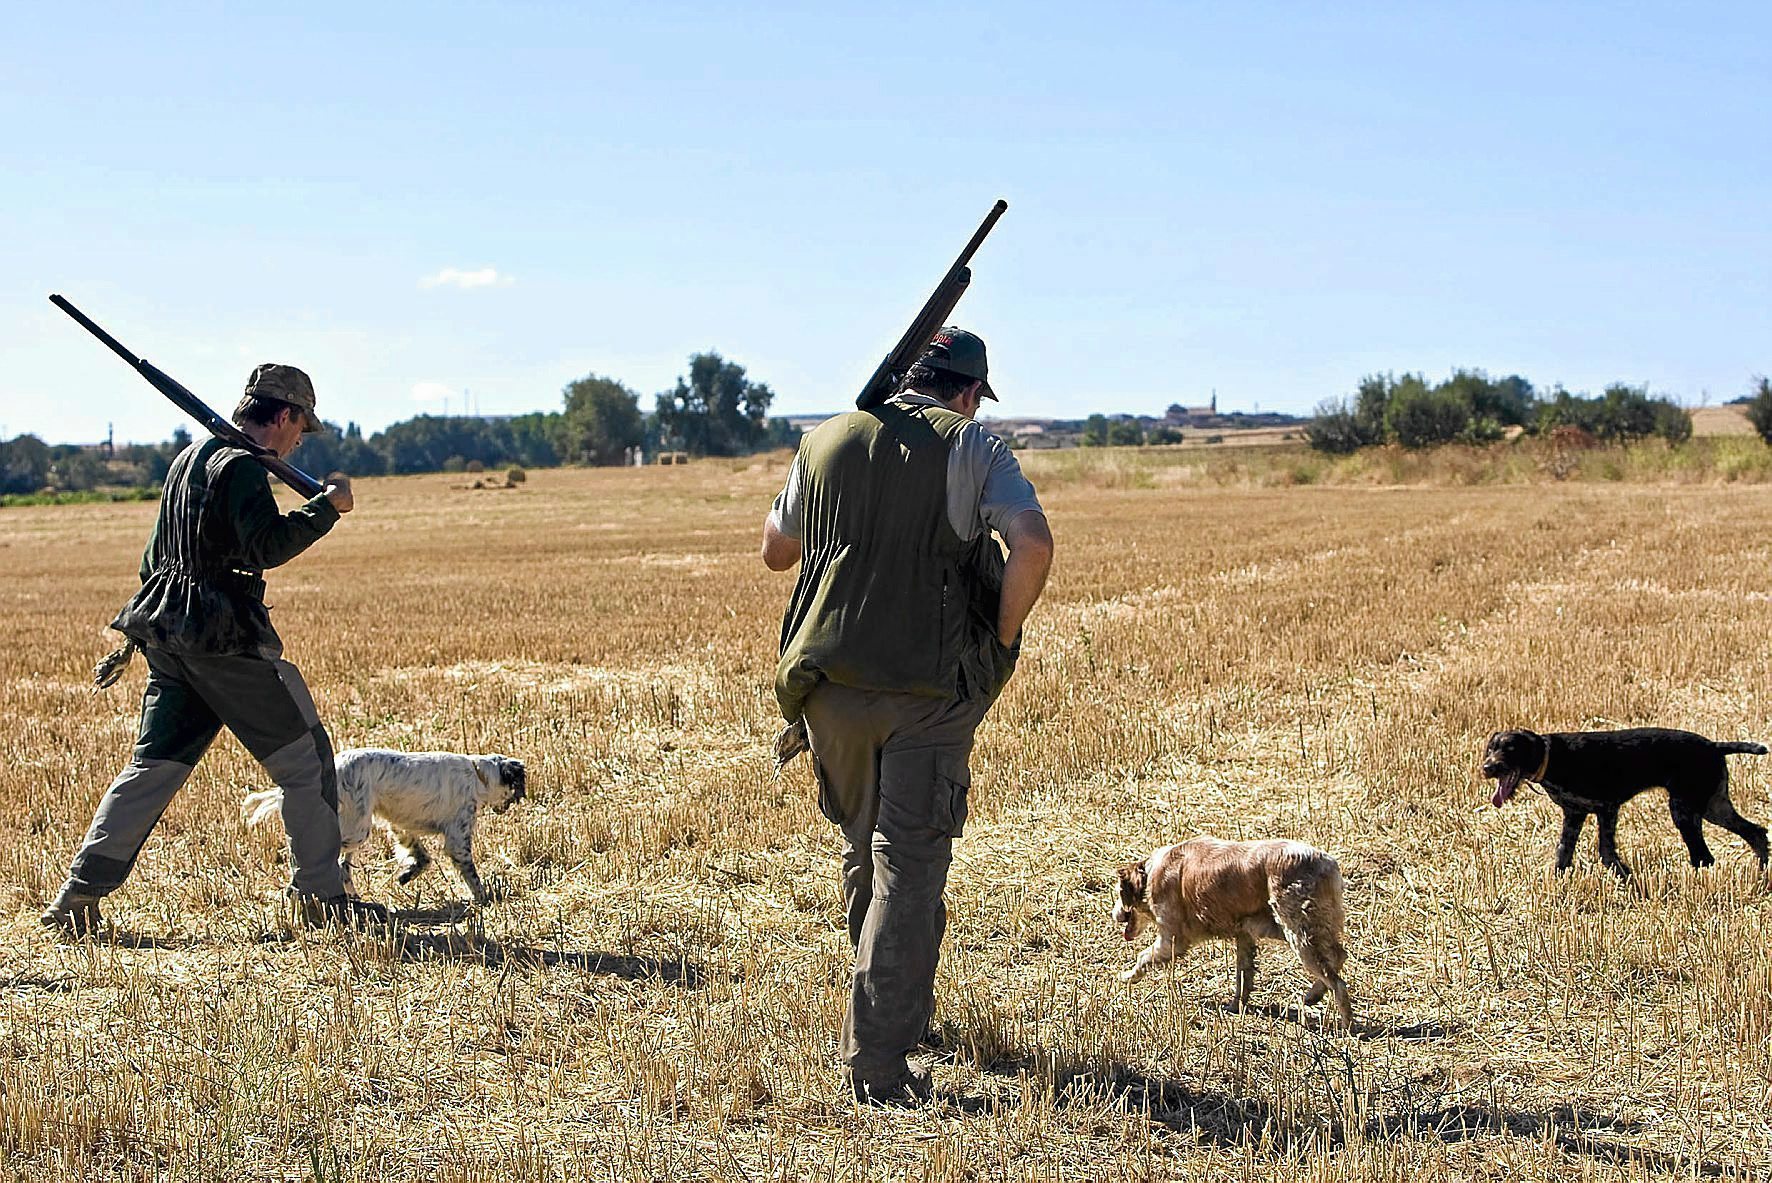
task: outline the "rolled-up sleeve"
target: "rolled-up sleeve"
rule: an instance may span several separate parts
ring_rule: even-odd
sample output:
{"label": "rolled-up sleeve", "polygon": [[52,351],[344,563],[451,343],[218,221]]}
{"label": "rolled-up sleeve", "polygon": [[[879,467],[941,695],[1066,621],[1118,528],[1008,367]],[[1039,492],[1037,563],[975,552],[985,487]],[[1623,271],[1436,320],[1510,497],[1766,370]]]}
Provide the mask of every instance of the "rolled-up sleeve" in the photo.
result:
{"label": "rolled-up sleeve", "polygon": [[786,537],[799,540],[803,537],[803,494],[802,461],[798,454],[791,465],[785,485],[772,504],[770,519],[776,530]]}

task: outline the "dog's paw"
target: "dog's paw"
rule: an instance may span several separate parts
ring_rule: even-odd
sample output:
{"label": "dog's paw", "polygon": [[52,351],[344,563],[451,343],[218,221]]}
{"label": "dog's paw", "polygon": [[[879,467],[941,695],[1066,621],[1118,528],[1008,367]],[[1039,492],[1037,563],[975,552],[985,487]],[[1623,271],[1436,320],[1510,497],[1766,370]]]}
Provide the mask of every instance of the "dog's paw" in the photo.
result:
{"label": "dog's paw", "polygon": [[426,870],[428,863],[420,862],[403,864],[402,870],[397,878],[397,882],[402,885],[409,884]]}
{"label": "dog's paw", "polygon": [[1143,971],[1139,969],[1135,968],[1123,972],[1118,975],[1119,979],[1123,982],[1137,982],[1143,975]]}

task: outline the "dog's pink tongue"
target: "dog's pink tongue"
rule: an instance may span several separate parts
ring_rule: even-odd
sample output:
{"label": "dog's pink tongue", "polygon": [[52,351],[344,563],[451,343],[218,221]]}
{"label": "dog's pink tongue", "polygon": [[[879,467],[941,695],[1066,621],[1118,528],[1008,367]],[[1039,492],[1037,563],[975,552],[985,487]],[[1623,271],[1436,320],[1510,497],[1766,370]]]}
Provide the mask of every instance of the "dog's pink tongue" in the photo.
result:
{"label": "dog's pink tongue", "polygon": [[1132,921],[1128,921],[1123,926],[1124,940],[1131,941],[1135,938],[1136,924]]}
{"label": "dog's pink tongue", "polygon": [[1493,806],[1500,809],[1512,796],[1520,778],[1517,773],[1506,773],[1499,779],[1492,800]]}

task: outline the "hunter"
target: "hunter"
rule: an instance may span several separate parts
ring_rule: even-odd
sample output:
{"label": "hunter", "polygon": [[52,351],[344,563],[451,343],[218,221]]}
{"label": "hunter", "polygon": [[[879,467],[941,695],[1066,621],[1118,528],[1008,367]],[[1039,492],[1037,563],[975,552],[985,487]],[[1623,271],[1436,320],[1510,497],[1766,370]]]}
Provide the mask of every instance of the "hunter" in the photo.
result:
{"label": "hunter", "polygon": [[[914,1106],[932,1096],[931,1078],[907,1059],[928,1030],[946,913],[943,897],[953,843],[967,818],[973,734],[1014,669],[1023,624],[1044,588],[1054,548],[1043,509],[1006,444],[974,422],[982,400],[998,398],[988,383],[985,345],[970,331],[942,328],[886,403],[830,418],[806,435],[763,527],[762,559],[772,571],[801,568],[782,623],[775,693],[786,721],[784,759],[803,731],[813,753],[821,812],[844,833],[842,888],[855,969],[839,1048],[858,1102]],[[993,532],[1008,545],[1007,563]]]}
{"label": "hunter", "polygon": [[[278,510],[265,469],[248,452],[212,438],[191,444],[176,458],[165,479],[157,520],[140,562],[141,587],[111,624],[127,641],[107,662],[118,667],[135,647],[144,652],[149,670],[133,757],[103,796],[64,886],[40,918],[45,925],[78,937],[98,927],[98,902],[123,884],[155,824],[224,725],[232,732],[281,789],[292,871],[289,893],[304,923],[387,922],[385,908],[346,897],[338,863],[340,844],[333,749],[300,672],[286,660],[265,606],[263,571],[290,561],[320,539],[354,504],[349,478],[333,473],[321,493],[286,515]],[[312,383],[303,370],[267,363],[253,370],[232,419],[252,440],[282,458],[296,450],[305,433],[321,430]]]}

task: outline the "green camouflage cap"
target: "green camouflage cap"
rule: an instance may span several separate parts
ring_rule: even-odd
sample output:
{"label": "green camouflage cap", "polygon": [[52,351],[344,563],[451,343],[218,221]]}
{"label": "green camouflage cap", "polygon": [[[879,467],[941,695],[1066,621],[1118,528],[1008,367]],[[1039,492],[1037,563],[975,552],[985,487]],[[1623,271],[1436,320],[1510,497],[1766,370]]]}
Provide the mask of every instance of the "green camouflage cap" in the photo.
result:
{"label": "green camouflage cap", "polygon": [[292,366],[276,363],[265,363],[256,367],[247,381],[244,392],[245,396],[279,401],[303,410],[305,417],[303,432],[308,433],[323,431],[323,425],[316,412],[316,399],[311,380],[302,370]]}
{"label": "green camouflage cap", "polygon": [[986,379],[988,371],[985,344],[977,335],[954,326],[947,326],[937,332],[918,361],[930,369],[947,371],[980,381],[980,397],[999,401]]}

